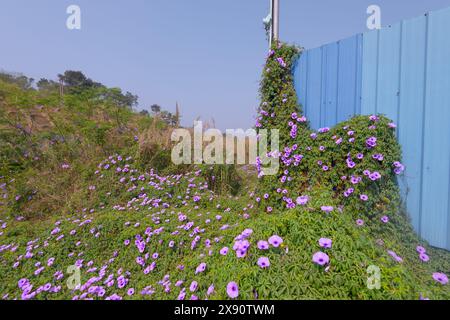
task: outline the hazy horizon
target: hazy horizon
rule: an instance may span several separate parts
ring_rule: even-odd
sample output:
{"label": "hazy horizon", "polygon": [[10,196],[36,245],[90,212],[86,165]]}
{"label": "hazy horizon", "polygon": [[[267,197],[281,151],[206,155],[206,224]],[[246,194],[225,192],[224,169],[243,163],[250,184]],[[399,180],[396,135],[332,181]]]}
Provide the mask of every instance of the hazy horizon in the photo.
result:
{"label": "hazy horizon", "polygon": [[[183,125],[189,126],[199,115],[205,122],[213,117],[218,128],[247,128],[253,126],[255,109],[259,103],[258,96],[259,79],[268,47],[262,21],[269,11],[269,0],[227,1],[136,0],[132,1],[43,0],[30,2],[25,0],[0,0],[0,34],[4,45],[0,67],[4,71],[21,73],[37,80],[41,78],[55,79],[57,74],[69,70],[79,70],[89,77],[110,87],[118,87],[138,95],[141,109],[148,109],[154,103],[167,110],[174,111],[176,102],[180,105]],[[366,31],[367,7],[374,3],[381,7],[383,26],[430,11],[450,6],[450,0],[430,0],[425,2],[401,0],[393,1],[382,0],[310,1],[281,0],[280,40],[310,48]],[[67,6],[77,4],[81,9],[81,30],[70,30],[66,28]]]}

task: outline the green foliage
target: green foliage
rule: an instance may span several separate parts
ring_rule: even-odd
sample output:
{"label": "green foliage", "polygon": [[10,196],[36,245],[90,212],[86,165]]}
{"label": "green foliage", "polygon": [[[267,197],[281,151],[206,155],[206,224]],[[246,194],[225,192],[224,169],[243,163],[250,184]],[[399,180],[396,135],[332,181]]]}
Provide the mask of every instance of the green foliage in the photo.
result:
{"label": "green foliage", "polygon": [[[298,55],[299,49],[286,45],[275,45],[268,58],[261,85],[261,94],[262,102],[259,112],[258,127],[266,129],[278,128],[280,132],[280,173],[275,177],[263,177],[260,192],[268,192],[271,196],[271,206],[285,206],[286,195],[276,191],[280,188],[288,190],[293,201],[299,196],[307,193],[310,188],[316,186],[333,191],[332,198],[344,198],[340,205],[351,206],[357,212],[363,211],[372,216],[374,211],[394,211],[400,207],[400,202],[393,163],[401,159],[400,147],[396,139],[394,129],[390,127],[391,121],[382,116],[370,118],[366,116],[359,116],[341,123],[330,130],[326,128],[318,133],[309,129],[298,104],[293,83],[292,66]],[[367,172],[378,172],[382,177],[378,180],[362,179]],[[377,148],[368,148],[365,141],[371,137],[376,137]],[[353,197],[341,197],[348,188],[353,188]],[[351,183],[351,177],[361,177],[361,183]],[[292,159],[293,155],[297,156],[302,160],[294,165]],[[361,201],[359,195],[368,195],[369,201]],[[384,159],[380,161],[373,158],[381,153]],[[292,135],[292,125],[297,126],[296,133]],[[356,163],[354,167],[347,166],[350,160]]]}
{"label": "green foliage", "polygon": [[[73,86],[84,86],[83,90],[66,91],[62,99],[51,81],[41,79],[39,89],[25,88],[12,77],[5,77],[5,81],[0,81],[0,181],[8,183],[8,197],[2,201],[7,204],[6,211],[16,216],[23,216],[31,219],[61,212],[68,212],[76,208],[96,202],[97,198],[86,201],[81,190],[88,188],[90,177],[80,173],[92,171],[101,159],[108,155],[119,153],[125,150],[131,154],[137,149],[137,134],[154,123],[153,118],[135,113],[127,106],[133,104],[131,98],[126,102],[127,95],[122,95],[120,89],[109,89],[103,86],[77,85],[75,80],[65,79]],[[66,163],[71,169],[61,169]]]}
{"label": "green foliage", "polygon": [[[310,233],[312,228],[317,231],[315,235],[302,241],[300,245],[310,247],[319,237],[330,237],[340,242],[339,257],[332,257],[331,269],[335,268],[336,278],[317,287],[322,282],[317,279],[309,292],[311,298],[404,298],[411,299],[419,297],[417,292],[435,292],[433,286],[428,287],[426,281],[416,279],[438,270],[442,271],[448,269],[449,258],[446,252],[446,261],[438,259],[430,270],[419,262],[415,248],[419,244],[424,242],[414,232],[402,208],[395,170],[401,159],[401,150],[395,135],[395,126],[384,116],[357,116],[332,128],[322,128],[317,132],[310,130],[297,100],[293,81],[292,68],[300,49],[282,44],[275,44],[269,54],[261,83],[261,104],[257,121],[257,129],[280,129],[280,170],[276,176],[262,176],[258,189],[260,211],[275,209],[272,214],[281,214],[280,219],[293,214],[284,212],[294,211],[298,214],[292,224],[302,221],[294,232],[284,233],[288,237],[293,238]],[[371,264],[379,266],[386,281],[382,291],[377,292],[360,290],[363,279],[355,277]],[[393,251],[403,257],[403,264],[395,263],[387,251]],[[300,205],[295,202],[299,196],[308,196],[307,204]],[[299,264],[303,267],[308,264],[306,258],[312,256],[310,251]],[[364,224],[360,231],[354,222],[359,218]],[[331,207],[333,211],[326,215],[322,207]],[[375,146],[370,146],[369,139],[376,138]],[[309,296],[303,289],[300,296]],[[312,220],[307,223],[305,214]],[[263,199],[262,194],[268,196],[267,200]],[[339,230],[338,234],[329,228]],[[381,222],[387,217],[389,222]]]}
{"label": "green foliage", "polygon": [[225,195],[230,194],[234,196],[238,194],[242,187],[242,179],[239,174],[235,165],[204,165],[200,167],[203,169],[203,175],[207,182],[210,189],[211,190],[220,195]]}
{"label": "green foliage", "polygon": [[[42,82],[40,90],[25,89],[11,82],[0,81],[0,192],[5,198],[0,201],[0,220],[7,225],[0,230],[1,243],[14,244],[14,249],[0,252],[1,294],[9,299],[22,298],[17,281],[28,277],[35,289],[48,283],[61,286],[60,292],[40,292],[38,299],[69,299],[82,292],[67,289],[67,267],[82,259],[84,264],[81,274],[83,284],[96,276],[105,265],[105,276],[123,271],[130,279],[126,288],[103,285],[106,297],[116,293],[127,299],[176,299],[182,286],[188,290],[191,281],[199,281],[195,295],[202,299],[207,298],[208,287],[214,283],[215,291],[208,299],[227,299],[225,286],[232,280],[239,284],[239,299],[417,299],[421,296],[437,299],[450,299],[450,286],[436,283],[431,276],[433,272],[449,272],[450,253],[429,246],[416,236],[400,207],[399,193],[392,164],[402,158],[390,120],[382,116],[372,118],[358,116],[320,133],[311,131],[302,116],[295,92],[291,68],[299,53],[298,49],[285,45],[276,45],[268,58],[261,85],[261,103],[257,128],[280,129],[281,152],[290,154],[281,156],[280,174],[261,178],[254,193],[252,171],[245,167],[225,166],[171,166],[168,124],[159,117],[160,110],[152,109],[157,117],[134,113],[120,101],[121,90],[98,88],[79,74],[69,75],[75,79],[64,80],[76,87],[89,87],[64,94],[63,99],[51,89],[52,83]],[[246,228],[253,231],[248,238],[250,246],[245,257],[238,258],[232,249],[237,238]],[[367,289],[367,269],[372,264],[381,269],[381,289]],[[159,252],[155,269],[146,275],[136,262],[137,258]],[[281,247],[259,250],[256,243],[277,234],[284,239]],[[330,256],[330,264],[325,268],[312,263],[312,255],[321,249]],[[148,229],[154,231],[143,252],[139,253],[133,242]],[[379,173],[381,178],[373,181],[364,177],[357,185],[350,182],[353,175],[363,177],[365,170]],[[171,282],[184,281],[180,288],[174,286],[167,292],[160,282],[169,273]],[[288,199],[294,202],[299,195],[308,195],[309,202],[287,210]],[[416,245],[425,245],[430,262],[420,262]],[[324,237],[334,240],[331,249],[320,248],[318,240]],[[33,239],[37,254],[31,259],[23,259]],[[266,270],[257,266],[258,257],[268,257],[271,265]],[[156,290],[151,296],[137,294],[150,285]],[[367,148],[367,138],[377,136],[376,148]],[[302,158],[296,165],[286,162],[294,153]],[[196,274],[196,268],[202,261],[208,265],[203,273]],[[400,263],[387,253],[390,249],[403,258]],[[33,275],[37,268],[36,262],[45,267],[40,275]],[[55,280],[55,270],[65,273],[63,280]],[[321,206],[331,206],[335,209],[329,213],[322,212]],[[293,120],[298,124],[296,135],[291,135]],[[223,246],[231,249],[225,256],[218,252]],[[342,195],[350,187],[354,189],[351,197]],[[49,258],[55,258],[54,266],[46,266]],[[133,287],[137,293],[131,297],[126,294]],[[356,163],[351,169],[347,164],[348,158]],[[389,216],[389,223],[380,222],[383,216]],[[355,219],[363,219],[364,225],[357,226]],[[372,156],[383,153],[382,162]],[[361,201],[359,195],[368,195],[368,201]],[[198,243],[192,247],[194,235],[199,237]],[[60,230],[55,234],[50,233],[57,225]],[[98,268],[90,271],[87,263]]]}
{"label": "green foliage", "polygon": [[[38,223],[8,220],[5,236],[19,247],[16,252],[6,251],[0,255],[0,271],[3,276],[2,294],[8,293],[10,299],[21,296],[16,284],[19,279],[26,277],[37,287],[46,283],[55,283],[54,274],[58,269],[66,273],[66,268],[81,257],[68,255],[82,249],[84,265],[92,260],[94,266],[107,265],[106,276],[120,269],[130,275],[128,285],[122,289],[104,286],[107,296],[116,293],[128,299],[176,299],[180,289],[172,286],[173,290],[166,292],[158,283],[169,273],[172,284],[181,279],[185,288],[194,280],[200,284],[195,294],[201,299],[205,298],[209,286],[214,283],[215,291],[208,299],[227,299],[225,287],[231,280],[239,283],[240,299],[416,299],[421,295],[435,299],[450,299],[449,288],[433,282],[430,273],[437,269],[448,270],[450,263],[448,253],[427,247],[431,259],[430,263],[420,263],[415,251],[416,239],[402,237],[393,229],[385,230],[384,243],[374,241],[371,227],[355,227],[351,213],[345,210],[326,215],[315,212],[308,207],[277,211],[272,214],[261,213],[256,207],[250,208],[252,197],[218,197],[203,188],[191,187],[204,185],[207,167],[184,176],[166,176],[161,190],[151,188],[147,180],[118,183],[117,165],[101,170],[93,183],[98,187],[95,191],[78,192],[84,196],[84,203],[89,204],[93,193],[103,194],[110,193],[109,198],[101,198],[105,208],[95,208],[95,212],[79,212],[61,217],[54,217]],[[112,205],[125,204],[131,199],[136,199],[144,192],[171,204],[157,220],[162,208],[143,208],[138,205],[132,210],[119,211],[111,209]],[[181,213],[186,214],[194,226],[205,226],[199,244],[192,250],[190,231],[183,231],[176,236],[172,233],[180,230],[177,215]],[[36,245],[47,243],[39,257],[21,260],[19,269],[11,268],[17,255],[25,254],[28,240],[38,238]],[[253,233],[248,238],[251,247],[245,257],[238,259],[232,249],[235,238],[246,229],[252,229]],[[164,231],[154,236],[143,253],[139,253],[133,243],[136,235],[144,235],[148,227],[154,230],[163,227]],[[367,289],[367,268],[370,264],[378,266],[382,273],[382,287],[378,290]],[[151,255],[159,252],[155,270],[146,275],[135,260],[147,253]],[[65,285],[65,276],[60,293],[40,293],[39,299],[71,299],[73,295],[82,293],[69,290]],[[284,240],[280,247],[262,251],[255,244],[260,240],[266,240],[275,233]],[[312,263],[311,258],[317,250],[325,250],[332,260],[327,270]],[[385,254],[385,249],[401,238],[395,250],[405,259],[399,264]],[[127,289],[133,288],[138,292],[150,285],[156,290],[150,296],[126,296]],[[30,277],[36,269],[36,259],[44,264],[51,258],[55,258],[55,265],[44,269],[39,276]],[[332,249],[321,249],[318,243],[320,236],[333,239]],[[82,284],[97,275],[84,266],[81,273]],[[271,264],[268,269],[260,269],[256,263],[260,256],[268,257]],[[312,199],[330,195],[327,189],[316,188],[311,194]],[[184,198],[192,189],[190,196],[199,195],[201,200],[195,203]],[[201,262],[207,263],[206,271],[201,274],[194,273]],[[223,247],[231,248],[225,257],[218,252]],[[57,226],[62,230],[55,236],[49,232]],[[168,247],[171,240],[176,240],[174,247]],[[211,240],[211,246],[204,245],[207,239]],[[131,171],[137,168],[130,162]],[[124,240],[132,240],[128,247]],[[83,226],[80,221],[91,221]],[[126,190],[135,185],[134,191]],[[64,238],[55,240],[62,233]],[[102,161],[103,167],[109,161]],[[79,240],[82,246],[75,245]],[[69,233],[76,229],[75,235]]]}
{"label": "green foliage", "polygon": [[21,89],[26,90],[31,89],[33,84],[34,80],[33,78],[29,78],[21,74],[13,74],[2,72],[0,72],[0,81],[11,83],[16,85]]}

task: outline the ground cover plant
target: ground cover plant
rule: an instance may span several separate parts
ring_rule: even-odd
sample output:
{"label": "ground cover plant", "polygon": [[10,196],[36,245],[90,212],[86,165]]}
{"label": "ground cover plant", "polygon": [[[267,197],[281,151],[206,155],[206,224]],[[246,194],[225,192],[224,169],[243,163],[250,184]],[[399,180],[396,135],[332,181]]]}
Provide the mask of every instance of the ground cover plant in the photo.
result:
{"label": "ground cover plant", "polygon": [[[280,170],[277,176],[263,176],[259,165],[254,172],[247,167],[222,169],[214,166],[175,167],[163,160],[167,151],[163,145],[151,148],[142,140],[147,130],[165,130],[167,125],[145,115],[138,115],[112,101],[98,101],[98,95],[76,90],[68,95],[62,103],[57,95],[21,88],[9,82],[0,82],[2,153],[0,224],[0,297],[4,299],[361,299],[449,299],[450,253],[429,246],[415,234],[402,207],[396,180],[403,171],[400,148],[395,138],[395,124],[382,115],[358,116],[334,127],[311,131],[297,101],[291,68],[300,51],[292,46],[277,43],[269,52],[261,83],[261,105],[258,112],[256,128],[280,129],[281,150],[272,150],[270,156],[280,158]],[[35,105],[42,105],[49,120],[41,119],[39,128],[31,129],[16,119],[31,118]],[[226,186],[244,184],[239,189],[221,187],[222,178]],[[370,270],[379,270],[379,287],[374,276]],[[13,118],[18,111],[24,116]],[[152,157],[158,151],[162,156]]]}

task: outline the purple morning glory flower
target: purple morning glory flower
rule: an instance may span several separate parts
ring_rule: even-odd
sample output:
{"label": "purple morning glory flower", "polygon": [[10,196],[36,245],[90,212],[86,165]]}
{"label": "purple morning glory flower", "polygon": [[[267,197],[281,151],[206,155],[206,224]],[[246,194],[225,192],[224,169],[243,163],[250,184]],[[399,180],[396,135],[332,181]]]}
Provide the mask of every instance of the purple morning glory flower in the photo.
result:
{"label": "purple morning glory flower", "polygon": [[372,181],[375,181],[380,179],[381,178],[381,174],[377,172],[374,172],[370,174],[369,177]]}
{"label": "purple morning glory flower", "polygon": [[227,286],[227,295],[231,298],[233,299],[238,297],[239,293],[239,289],[238,286],[236,282],[229,282]]}
{"label": "purple morning glory flower", "polygon": [[244,258],[246,256],[247,252],[245,249],[240,249],[236,250],[236,256],[239,258]]}
{"label": "purple morning glory flower", "polygon": [[192,281],[191,285],[190,286],[190,290],[191,292],[195,292],[196,291],[198,287],[198,283],[196,281]]}
{"label": "purple morning glory flower", "polygon": [[283,58],[280,57],[276,59],[278,63],[279,63],[281,67],[285,68],[287,66],[283,59]]}
{"label": "purple morning glory flower", "polygon": [[269,249],[269,243],[266,241],[261,240],[259,241],[258,241],[257,245],[258,249],[262,250],[266,250]]}
{"label": "purple morning glory flower", "polygon": [[206,263],[201,263],[196,269],[195,275],[196,274],[201,273],[205,271],[206,269]]}
{"label": "purple morning glory flower", "polygon": [[392,256],[396,261],[400,263],[403,262],[403,258],[402,258],[395,253],[394,251],[390,250],[388,250],[388,254]]}
{"label": "purple morning glory flower", "polygon": [[227,247],[225,247],[220,250],[220,254],[224,256],[228,254],[229,248]]}
{"label": "purple morning glory flower", "polygon": [[371,137],[366,140],[366,146],[369,148],[374,148],[377,144],[377,138],[375,137]]}
{"label": "purple morning glory flower", "polygon": [[331,248],[332,246],[332,240],[327,238],[323,238],[319,239],[319,245],[323,248]]}
{"label": "purple morning glory flower", "polygon": [[428,262],[430,258],[429,257],[426,253],[420,253],[419,256],[420,260],[424,262]]}
{"label": "purple morning glory flower", "polygon": [[323,211],[326,213],[329,213],[333,211],[335,209],[331,206],[322,206],[321,209]]}
{"label": "purple morning glory flower", "polygon": [[306,205],[309,200],[309,197],[307,196],[301,196],[296,199],[296,203],[299,205]]}
{"label": "purple morning glory flower", "polygon": [[270,244],[274,247],[278,247],[283,243],[283,239],[280,237],[276,235],[271,236],[268,240],[269,244]]}
{"label": "purple morning glory flower", "polygon": [[214,285],[212,285],[208,288],[207,293],[208,297],[209,296],[214,293],[215,288]]}
{"label": "purple morning glory flower", "polygon": [[270,266],[270,262],[268,258],[266,257],[260,257],[257,262],[258,266],[260,266],[262,268],[268,268]]}
{"label": "purple morning glory flower", "polygon": [[323,266],[329,263],[329,257],[328,255],[324,253],[319,251],[314,254],[313,257],[312,261],[317,264],[321,266]]}
{"label": "purple morning glory flower", "polygon": [[426,253],[426,249],[422,246],[417,246],[416,249],[417,252],[420,253]]}
{"label": "purple morning glory flower", "polygon": [[394,168],[395,166],[394,173],[398,175],[399,175],[403,172],[405,168],[403,164],[402,165],[399,161],[395,161],[393,164]]}
{"label": "purple morning glory flower", "polygon": [[437,273],[433,273],[432,278],[433,276],[433,279],[443,285],[446,285],[448,282],[448,278],[444,273],[440,273],[436,272]]}

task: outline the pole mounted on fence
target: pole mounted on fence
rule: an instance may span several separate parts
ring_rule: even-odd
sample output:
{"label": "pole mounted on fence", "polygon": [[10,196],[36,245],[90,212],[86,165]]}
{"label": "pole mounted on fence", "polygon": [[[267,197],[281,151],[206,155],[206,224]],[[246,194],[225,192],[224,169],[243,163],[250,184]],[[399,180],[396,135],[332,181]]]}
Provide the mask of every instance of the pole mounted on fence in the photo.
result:
{"label": "pole mounted on fence", "polygon": [[273,42],[275,41],[276,42],[279,38],[279,4],[280,0],[269,0],[270,2],[270,11],[269,15],[265,18],[263,20],[265,27],[269,43],[269,48],[271,47]]}
{"label": "pole mounted on fence", "polygon": [[273,16],[272,23],[272,37],[273,41],[278,41],[279,37],[279,6],[280,0],[272,0],[272,18]]}

